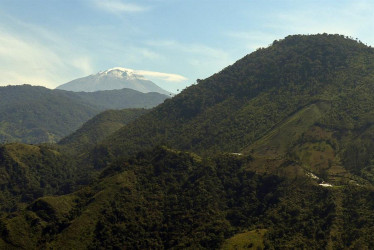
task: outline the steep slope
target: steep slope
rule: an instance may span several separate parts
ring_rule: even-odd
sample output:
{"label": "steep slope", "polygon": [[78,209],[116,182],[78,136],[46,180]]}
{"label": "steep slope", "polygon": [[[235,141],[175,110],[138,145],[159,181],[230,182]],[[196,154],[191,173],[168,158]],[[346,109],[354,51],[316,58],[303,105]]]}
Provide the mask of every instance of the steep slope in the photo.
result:
{"label": "steep slope", "polygon": [[136,249],[166,249],[173,248],[216,249],[220,247],[235,246],[242,234],[246,235],[247,248],[255,245],[278,249],[315,249],[370,248],[374,245],[372,211],[374,203],[371,198],[374,193],[373,188],[352,185],[346,188],[334,189],[324,188],[313,183],[308,177],[290,178],[285,179],[272,175],[260,175],[245,169],[252,164],[249,158],[227,154],[205,159],[189,153],[185,153],[165,148],[157,148],[125,160],[119,160],[106,169],[96,183],[72,194],[56,197],[43,197],[30,204],[25,210],[0,220],[0,247],[36,249],[46,248],[89,249],[127,248]]}
{"label": "steep slope", "polygon": [[56,88],[59,89],[73,91],[78,92],[80,91],[91,92],[103,90],[107,90],[120,89],[127,88],[139,91],[145,93],[151,92],[155,92],[167,95],[170,95],[171,93],[161,88],[151,81],[147,79],[133,70],[119,67],[116,67],[96,74],[77,79],[61,85]]}
{"label": "steep slope", "polygon": [[84,101],[80,98],[67,92],[55,91],[46,88],[27,85],[21,86],[9,86],[0,88],[0,141],[19,141],[27,143],[53,142],[79,127],[85,121],[92,117],[99,112],[99,108],[90,103]]}
{"label": "steep slope", "polygon": [[103,110],[110,109],[137,108],[149,108],[157,105],[165,100],[168,96],[155,93],[149,93],[145,94],[140,92],[128,89],[87,93],[82,92],[78,93],[59,90],[52,90],[42,87],[26,85],[20,86],[9,86],[0,88],[0,143],[16,141],[28,143],[55,142],[77,129],[86,121]]}
{"label": "steep slope", "polygon": [[77,180],[79,171],[75,166],[73,161],[54,148],[49,146],[43,145],[38,146],[21,144],[17,143],[14,143],[0,146],[0,213],[16,211],[22,208],[35,199],[45,195],[52,195],[68,193],[74,190],[75,182]]}
{"label": "steep slope", "polygon": [[58,144],[67,147],[76,151],[80,151],[92,147],[108,136],[116,131],[121,128],[128,123],[136,119],[149,111],[145,109],[125,109],[123,110],[109,110],[105,111],[94,117],[82,125],[83,126],[70,135],[62,139]]}
{"label": "steep slope", "polygon": [[[309,36],[298,35],[286,37],[284,40],[276,41],[270,47],[256,51],[216,74],[186,89],[180,94],[165,102],[149,113],[115,133],[104,144],[109,146],[115,154],[130,154],[154,145],[161,144],[205,154],[222,151],[231,152],[239,152],[266,134],[292,115],[314,103],[327,103],[321,112],[320,118],[311,123],[323,122],[328,126],[358,126],[367,127],[370,116],[365,115],[374,109],[373,97],[374,61],[374,50],[356,41],[348,39],[343,36],[322,34]],[[347,97],[349,102],[343,103]]]}

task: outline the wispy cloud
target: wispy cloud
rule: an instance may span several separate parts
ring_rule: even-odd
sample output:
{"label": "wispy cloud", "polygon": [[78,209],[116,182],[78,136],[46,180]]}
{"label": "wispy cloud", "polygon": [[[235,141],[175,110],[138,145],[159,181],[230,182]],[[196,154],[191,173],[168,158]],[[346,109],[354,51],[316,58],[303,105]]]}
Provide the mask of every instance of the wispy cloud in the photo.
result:
{"label": "wispy cloud", "polygon": [[86,75],[91,74],[93,71],[93,67],[91,58],[87,56],[82,56],[73,59],[72,64],[73,66],[80,70],[80,72],[84,73]]}
{"label": "wispy cloud", "polygon": [[260,47],[266,47],[275,40],[283,38],[286,36],[296,34],[311,34],[322,33],[341,34],[360,38],[363,42],[374,43],[374,34],[370,31],[374,29],[374,18],[373,14],[374,8],[374,3],[368,0],[346,1],[336,1],[329,4],[318,4],[319,1],[315,1],[299,2],[291,0],[285,0],[284,3],[292,4],[292,8],[281,7],[281,8],[270,9],[266,15],[259,18],[259,25],[255,26],[248,30],[242,29],[237,29],[227,30],[224,34],[241,48],[244,47],[252,51]]}
{"label": "wispy cloud", "polygon": [[[90,57],[72,48],[65,40],[54,34],[39,27],[35,27],[30,24],[26,24],[8,17],[8,21],[13,21],[14,29],[7,29],[0,23],[0,85],[15,84],[25,84],[40,85],[52,88],[71,79],[71,75],[78,76],[93,71]],[[18,32],[18,30],[26,30],[29,32]]]}
{"label": "wispy cloud", "polygon": [[228,53],[220,49],[218,49],[201,44],[186,44],[173,40],[152,40],[150,41],[146,41],[145,44],[149,46],[158,47],[165,47],[172,50],[177,50],[181,52],[184,52],[193,54],[197,54],[201,56],[207,56],[216,58],[225,59],[229,56]]}
{"label": "wispy cloud", "polygon": [[168,73],[158,72],[154,71],[140,70],[136,70],[128,68],[120,67],[117,67],[107,70],[108,71],[115,69],[117,69],[132,72],[132,73],[137,75],[146,77],[146,78],[150,77],[151,78],[169,82],[181,82],[187,80],[187,78],[183,76],[178,74]]}
{"label": "wispy cloud", "polygon": [[126,12],[143,12],[148,10],[149,8],[147,7],[132,3],[127,3],[117,0],[95,0],[94,2],[97,7],[106,11],[117,13]]}
{"label": "wispy cloud", "polygon": [[151,77],[158,78],[161,80],[169,82],[181,82],[187,80],[187,78],[181,75],[168,73],[164,73],[151,71],[140,70],[136,70],[135,72],[141,75]]}
{"label": "wispy cloud", "polygon": [[261,47],[265,47],[275,39],[277,39],[276,35],[274,34],[267,33],[260,31],[230,31],[226,33],[227,36],[236,40],[237,41],[241,41],[244,45],[244,47],[250,51],[252,51],[256,49]]}
{"label": "wispy cloud", "polygon": [[[145,42],[145,45],[151,49],[156,51],[164,56],[163,60],[165,65],[169,65],[170,68],[177,68],[182,69],[181,73],[189,76],[189,80],[206,78],[234,62],[234,60],[229,52],[227,51],[203,44],[193,43],[186,43],[175,40],[160,39],[158,40],[150,40]],[[176,86],[176,89],[180,87]]]}
{"label": "wispy cloud", "polygon": [[187,63],[196,68],[196,71],[206,71],[207,68],[212,68],[213,70],[209,73],[213,73],[225,66],[232,63],[233,61],[229,53],[221,49],[217,49],[212,47],[201,44],[187,44],[172,40],[153,40],[151,41],[146,41],[145,44],[150,47],[167,49],[169,51],[175,51],[176,54],[185,55],[184,57]]}
{"label": "wispy cloud", "polygon": [[[358,0],[356,1],[339,1],[334,5],[326,9],[323,5],[319,6],[312,5],[313,8],[303,7],[299,6],[299,7],[289,11],[276,14],[272,27],[276,30],[285,32],[286,30],[289,34],[293,34],[297,33],[302,34],[308,33],[310,34],[319,33],[337,33],[365,39],[373,40],[372,32],[367,32],[374,27],[374,17],[372,14],[374,10],[374,5],[372,2],[363,0]],[[371,37],[366,36],[370,33]]]}

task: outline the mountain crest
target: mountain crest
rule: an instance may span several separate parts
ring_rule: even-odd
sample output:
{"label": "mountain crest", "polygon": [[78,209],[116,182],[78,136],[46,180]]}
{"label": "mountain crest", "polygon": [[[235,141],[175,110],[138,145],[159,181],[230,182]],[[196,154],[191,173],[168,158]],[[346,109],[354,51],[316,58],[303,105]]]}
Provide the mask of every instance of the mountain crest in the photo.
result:
{"label": "mountain crest", "polygon": [[144,93],[155,92],[167,95],[173,94],[163,89],[157,85],[153,82],[147,79],[136,70],[120,67],[115,67],[110,69],[94,74],[68,82],[57,87],[57,89],[79,92],[83,91],[86,92],[91,92],[107,90],[111,90],[122,89],[126,88],[135,90]]}
{"label": "mountain crest", "polygon": [[107,76],[116,77],[120,79],[124,79],[131,80],[136,79],[143,80],[147,80],[144,76],[138,73],[137,72],[136,70],[120,67],[115,67],[104,71],[102,71],[96,74],[99,77],[103,77]]}

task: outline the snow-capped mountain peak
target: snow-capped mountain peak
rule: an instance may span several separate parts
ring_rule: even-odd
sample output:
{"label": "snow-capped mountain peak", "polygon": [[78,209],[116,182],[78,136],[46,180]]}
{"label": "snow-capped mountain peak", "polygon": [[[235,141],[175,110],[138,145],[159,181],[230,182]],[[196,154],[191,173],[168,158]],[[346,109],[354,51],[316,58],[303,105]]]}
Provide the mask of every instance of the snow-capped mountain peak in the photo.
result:
{"label": "snow-capped mountain peak", "polygon": [[128,88],[145,93],[156,92],[167,95],[171,95],[171,93],[163,89],[158,86],[153,82],[143,76],[140,71],[135,70],[127,68],[119,67],[116,67],[94,74],[88,76],[73,80],[67,83],[61,85],[56,88],[59,89],[73,91],[81,91],[90,92],[104,90],[108,90]]}
{"label": "snow-capped mountain peak", "polygon": [[97,74],[99,77],[109,76],[119,78],[124,78],[129,80],[134,79],[147,80],[144,76],[138,73],[137,72],[137,71],[132,69],[120,67],[116,67],[103,71],[102,71]]}

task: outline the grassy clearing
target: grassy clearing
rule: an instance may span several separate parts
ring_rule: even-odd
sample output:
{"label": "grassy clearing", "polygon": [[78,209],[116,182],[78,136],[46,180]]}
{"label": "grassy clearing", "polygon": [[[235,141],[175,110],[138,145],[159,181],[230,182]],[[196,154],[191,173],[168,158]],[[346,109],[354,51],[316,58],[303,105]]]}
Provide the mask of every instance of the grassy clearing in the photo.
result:
{"label": "grassy clearing", "polygon": [[263,137],[257,141],[244,151],[246,152],[250,152],[254,151],[256,154],[267,155],[282,154],[286,153],[287,149],[300,138],[300,136],[312,126],[313,126],[316,122],[328,108],[325,103],[318,103],[316,104],[312,104],[301,110],[274,128],[268,133]]}
{"label": "grassy clearing", "polygon": [[237,234],[230,238],[226,240],[222,247],[222,249],[253,249],[264,249],[263,239],[265,234],[268,231],[265,229],[257,229],[250,231],[246,232]]}

